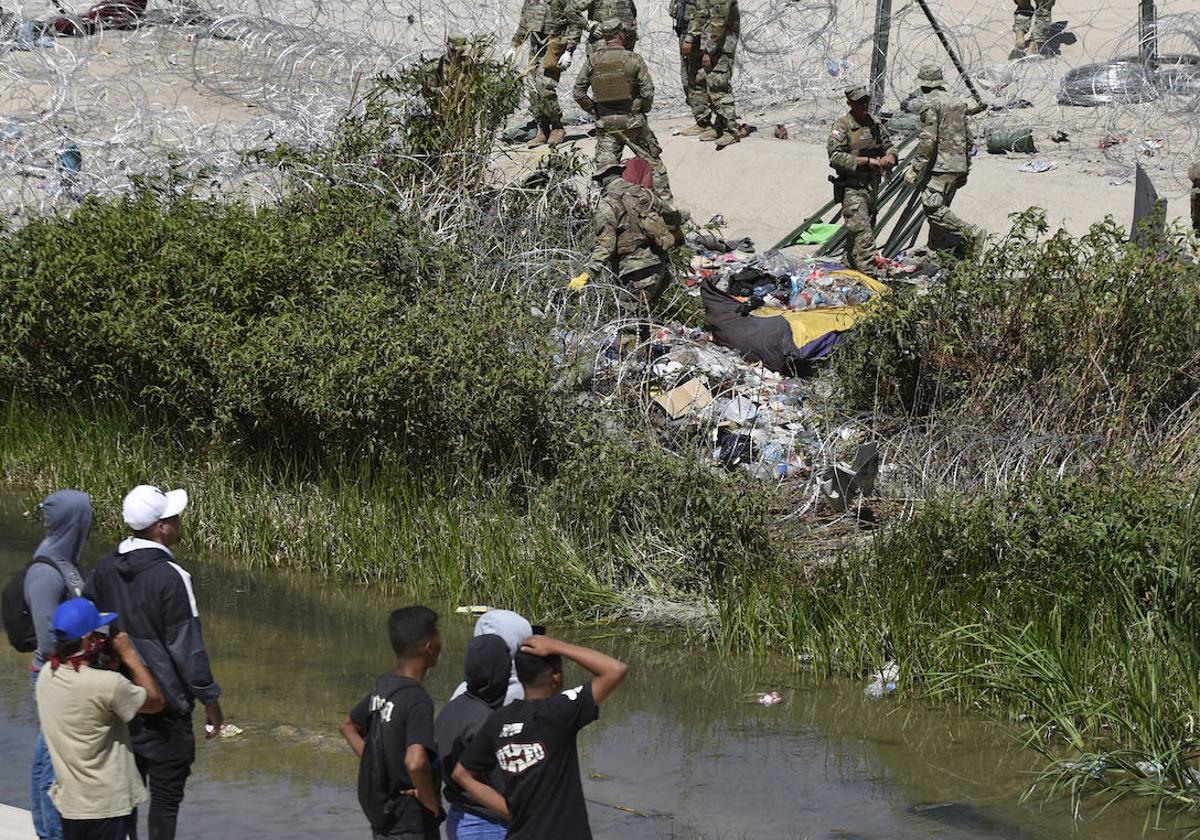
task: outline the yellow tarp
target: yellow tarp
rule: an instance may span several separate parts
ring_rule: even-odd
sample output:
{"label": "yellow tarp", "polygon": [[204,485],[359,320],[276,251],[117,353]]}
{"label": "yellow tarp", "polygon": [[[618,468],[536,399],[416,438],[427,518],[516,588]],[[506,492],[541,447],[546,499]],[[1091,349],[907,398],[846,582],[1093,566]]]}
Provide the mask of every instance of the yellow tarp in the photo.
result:
{"label": "yellow tarp", "polygon": [[799,349],[828,332],[849,330],[868,313],[879,297],[890,293],[890,287],[862,273],[848,269],[829,272],[829,277],[843,276],[866,285],[876,295],[863,304],[797,311],[763,306],[751,312],[754,317],[785,317],[791,329],[793,342]]}

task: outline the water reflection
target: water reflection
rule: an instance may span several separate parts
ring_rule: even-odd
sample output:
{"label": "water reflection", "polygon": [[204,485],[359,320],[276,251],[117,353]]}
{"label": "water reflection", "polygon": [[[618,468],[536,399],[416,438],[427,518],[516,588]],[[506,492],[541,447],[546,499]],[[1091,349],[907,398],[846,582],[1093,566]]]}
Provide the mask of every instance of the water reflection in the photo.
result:
{"label": "water reflection", "polygon": [[[1073,829],[1064,806],[1043,811],[1014,804],[1032,766],[1017,746],[980,720],[941,708],[868,701],[857,683],[816,679],[775,658],[719,657],[659,633],[622,628],[583,628],[563,633],[572,640],[607,650],[631,663],[630,678],[581,738],[581,759],[594,829],[600,838],[1023,838],[1067,837]],[[240,737],[202,745],[181,820],[185,829],[235,837],[339,838],[368,836],[354,793],[355,762],[335,730],[345,713],[390,665],[384,622],[387,612],[405,600],[398,595],[296,576],[240,571],[219,562],[188,559],[185,546],[180,555],[192,570],[215,671],[224,688],[226,718],[246,730]],[[0,749],[9,761],[0,781],[0,801],[27,806],[26,772],[33,710],[23,673],[25,659],[6,648],[0,656]],[[446,652],[427,682],[436,702],[444,702],[460,678],[461,657],[474,620],[442,609]],[[0,575],[6,580],[36,544],[37,530],[19,517],[11,497],[0,497]],[[1108,815],[1102,826],[1088,825],[1080,836],[1122,839],[1140,835],[1141,819]],[[787,702],[769,709],[752,702],[757,692],[781,688]],[[93,561],[112,544],[92,542],[84,559]]]}

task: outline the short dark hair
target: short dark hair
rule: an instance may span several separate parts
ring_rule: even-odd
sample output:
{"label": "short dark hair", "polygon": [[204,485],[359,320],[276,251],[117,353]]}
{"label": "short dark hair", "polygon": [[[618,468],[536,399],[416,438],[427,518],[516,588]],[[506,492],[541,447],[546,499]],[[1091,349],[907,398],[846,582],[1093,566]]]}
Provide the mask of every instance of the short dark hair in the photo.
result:
{"label": "short dark hair", "polygon": [[563,669],[562,656],[555,654],[543,657],[519,650],[513,658],[518,679],[523,686],[530,686],[537,685],[554,674],[562,673]]}
{"label": "short dark hair", "polygon": [[64,639],[56,632],[56,644],[55,655],[58,659],[63,660],[75,655],[83,649],[84,643],[83,639]]}
{"label": "short dark hair", "polygon": [[397,656],[411,655],[420,644],[436,636],[439,632],[437,624],[438,616],[434,610],[422,605],[414,605],[395,610],[390,615],[388,621],[388,631],[391,645]]}

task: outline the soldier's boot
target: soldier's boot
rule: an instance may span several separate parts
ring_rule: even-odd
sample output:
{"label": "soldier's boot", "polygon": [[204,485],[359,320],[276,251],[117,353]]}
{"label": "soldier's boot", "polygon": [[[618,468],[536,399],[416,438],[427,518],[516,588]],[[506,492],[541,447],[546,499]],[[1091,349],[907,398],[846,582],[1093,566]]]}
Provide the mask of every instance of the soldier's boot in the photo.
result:
{"label": "soldier's boot", "polygon": [[1025,55],[1028,57],[1036,57],[1040,58],[1041,56],[1042,42],[1031,40],[1027,46]]}
{"label": "soldier's boot", "polygon": [[722,149],[730,145],[740,142],[740,138],[736,133],[726,130],[716,141],[715,145],[717,149]]}
{"label": "soldier's boot", "polygon": [[1010,60],[1018,59],[1026,55],[1026,51],[1027,45],[1026,41],[1027,35],[1027,30],[1014,30],[1014,46],[1009,55]]}
{"label": "soldier's boot", "polygon": [[699,141],[710,142],[718,140],[723,134],[716,128],[710,125],[703,130],[698,136]]}
{"label": "soldier's boot", "polygon": [[699,121],[693,125],[686,128],[680,131],[678,135],[688,137],[699,136],[711,129],[711,123],[707,120],[703,121]]}
{"label": "soldier's boot", "polygon": [[547,141],[548,146],[552,148],[556,147],[562,143],[565,139],[565,133],[564,128],[560,125],[553,127],[548,136]]}
{"label": "soldier's boot", "polygon": [[528,148],[536,148],[546,143],[548,139],[549,127],[547,124],[539,122],[537,133],[533,139],[529,141]]}

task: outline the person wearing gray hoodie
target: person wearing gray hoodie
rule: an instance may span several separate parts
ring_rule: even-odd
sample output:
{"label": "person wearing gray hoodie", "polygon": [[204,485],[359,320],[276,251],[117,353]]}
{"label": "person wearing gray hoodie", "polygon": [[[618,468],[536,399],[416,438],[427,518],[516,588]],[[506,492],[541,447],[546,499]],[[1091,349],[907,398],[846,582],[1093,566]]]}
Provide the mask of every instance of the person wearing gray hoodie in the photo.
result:
{"label": "person wearing gray hoodie", "polygon": [[[35,686],[40,670],[54,653],[57,643],[53,627],[53,613],[62,602],[83,595],[84,581],[79,565],[79,557],[92,525],[92,506],[88,494],[66,488],[48,495],[40,505],[44,528],[44,537],[35,551],[24,580],[24,596],[36,631],[37,645],[31,664],[31,684]],[[61,816],[48,795],[54,781],[54,773],[44,736],[39,728],[31,770],[32,816],[37,837],[41,840],[63,840]]]}
{"label": "person wearing gray hoodie", "polygon": [[[521,644],[533,634],[531,623],[518,613],[503,609],[493,609],[481,615],[475,624],[473,636],[477,637],[488,634],[495,634],[504,639],[510,654],[510,672],[507,691],[504,700],[504,706],[524,697],[524,690],[516,675],[515,666],[511,665],[511,660],[519,649]],[[451,701],[465,693],[468,687],[465,681],[460,683],[451,696]]]}

